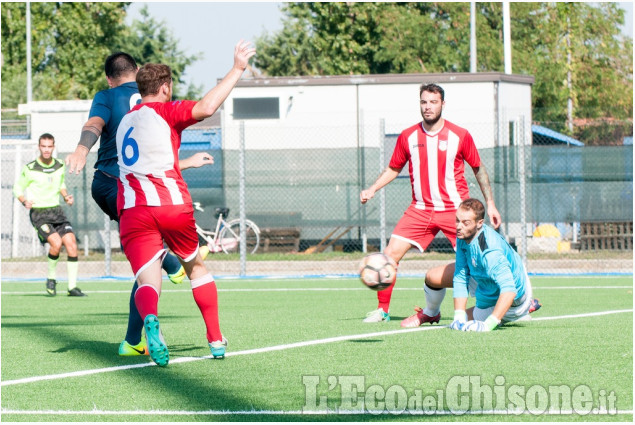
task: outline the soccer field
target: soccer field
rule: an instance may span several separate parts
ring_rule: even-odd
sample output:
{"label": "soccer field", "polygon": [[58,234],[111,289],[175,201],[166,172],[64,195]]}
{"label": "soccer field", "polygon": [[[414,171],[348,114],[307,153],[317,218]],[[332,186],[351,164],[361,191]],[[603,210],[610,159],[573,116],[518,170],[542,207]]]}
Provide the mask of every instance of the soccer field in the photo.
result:
{"label": "soccer field", "polygon": [[[392,322],[371,324],[361,323],[366,312],[376,308],[376,295],[351,278],[271,279],[218,279],[221,329],[230,342],[226,359],[211,359],[205,338],[205,328],[187,283],[177,286],[165,281],[159,308],[162,329],[170,351],[170,365],[160,369],[147,357],[118,357],[117,348],[125,333],[130,281],[81,282],[88,298],[46,297],[43,283],[2,281],[2,408],[1,421],[423,421],[633,421],[633,276],[533,277],[534,294],[544,304],[529,323],[516,324],[485,334],[456,332],[447,328],[453,317],[452,292],[447,292],[439,325],[402,330],[398,322],[412,313],[412,306],[425,304],[421,278],[399,278],[391,306]],[[64,281],[57,286],[64,293]]]}

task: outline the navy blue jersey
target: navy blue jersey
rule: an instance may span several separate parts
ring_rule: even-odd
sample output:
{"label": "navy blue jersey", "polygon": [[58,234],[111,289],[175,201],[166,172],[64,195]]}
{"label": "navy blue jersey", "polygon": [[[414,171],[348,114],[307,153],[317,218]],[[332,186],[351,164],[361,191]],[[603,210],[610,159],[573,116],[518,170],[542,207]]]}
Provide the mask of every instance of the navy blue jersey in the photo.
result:
{"label": "navy blue jersey", "polygon": [[101,136],[97,162],[94,167],[114,177],[119,177],[119,168],[117,164],[117,158],[116,137],[117,129],[121,120],[130,109],[141,101],[141,99],[136,82],[128,82],[117,87],[101,91],[96,94],[93,100],[89,114],[89,119],[96,116],[103,119],[105,123]]}

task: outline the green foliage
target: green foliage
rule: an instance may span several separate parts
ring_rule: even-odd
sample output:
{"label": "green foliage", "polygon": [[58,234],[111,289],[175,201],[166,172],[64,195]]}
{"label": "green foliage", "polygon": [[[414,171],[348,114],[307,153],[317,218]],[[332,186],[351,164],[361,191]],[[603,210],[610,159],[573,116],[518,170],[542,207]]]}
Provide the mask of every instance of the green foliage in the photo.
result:
{"label": "green foliage", "polygon": [[[570,96],[573,100],[574,118],[587,118],[610,117],[621,119],[632,118],[632,60],[632,40],[621,36],[618,25],[623,23],[623,11],[614,3],[598,3],[594,5],[583,3],[512,3],[513,72],[535,75],[536,80],[533,89],[534,121],[565,121],[567,117],[567,101]],[[570,93],[567,84],[567,71],[571,72],[572,88]]]}
{"label": "green foliage", "polygon": [[278,34],[271,36],[266,34],[256,40],[257,55],[254,62],[257,67],[270,75],[328,75],[374,73],[386,70],[381,62],[375,61],[374,52],[380,41],[380,20],[382,15],[388,8],[387,4],[379,3],[287,3],[281,8],[286,17],[282,30]]}
{"label": "green foliage", "polygon": [[[469,72],[470,6],[468,2],[402,3],[341,3],[285,3],[282,9],[284,17],[282,30],[274,34],[265,34],[256,40],[258,52],[254,63],[264,74],[274,76],[359,74]],[[624,21],[624,11],[615,3],[540,3],[512,2],[510,8],[511,16],[513,73],[534,75],[533,97],[534,119],[538,121],[565,121],[567,117],[567,100],[572,97],[575,118],[615,117],[619,119],[632,118],[633,101],[632,96],[632,39],[621,36],[618,28]],[[479,72],[504,72],[502,3],[477,3],[477,68]],[[567,71],[571,72],[572,90],[567,85]]]}
{"label": "green foliage", "polygon": [[173,37],[165,21],[158,21],[151,17],[146,6],[140,10],[141,20],[134,20],[132,24],[123,34],[118,42],[120,49],[130,54],[136,59],[140,66],[146,63],[161,63],[169,65],[172,70],[174,85],[173,94],[175,98],[192,97],[197,97],[202,88],[194,86],[185,87],[183,78],[186,68],[197,60],[203,54],[187,55],[178,46],[180,41]]}
{"label": "green foliage", "polygon": [[[74,2],[31,2],[31,34],[32,58],[33,100],[67,99],[87,99],[106,84],[103,75],[103,60],[110,52],[110,46],[115,45],[118,34],[125,30],[123,22],[128,3]],[[14,107],[26,101],[26,3],[6,3],[2,2],[2,53],[3,57],[2,70],[2,107]]]}
{"label": "green foliage", "polygon": [[[165,63],[171,66],[174,72],[175,96],[183,92],[194,96],[202,90],[198,86],[181,88],[186,67],[192,64],[200,55],[185,55],[178,47],[178,40],[174,39],[165,23],[156,21],[150,17],[146,9],[142,9],[142,19],[127,27],[124,22],[129,2],[31,2],[31,28],[33,100],[91,99],[96,91],[108,88],[104,74],[104,60],[110,54],[119,50],[129,52],[141,64],[151,61]],[[2,19],[2,108],[13,108],[26,101],[26,3],[3,3],[1,7]]]}
{"label": "green foliage", "polygon": [[633,135],[633,124],[632,120],[622,120],[620,121],[597,119],[583,125],[579,124],[575,126],[573,137],[583,142],[589,146],[623,145],[623,141],[625,137]]}

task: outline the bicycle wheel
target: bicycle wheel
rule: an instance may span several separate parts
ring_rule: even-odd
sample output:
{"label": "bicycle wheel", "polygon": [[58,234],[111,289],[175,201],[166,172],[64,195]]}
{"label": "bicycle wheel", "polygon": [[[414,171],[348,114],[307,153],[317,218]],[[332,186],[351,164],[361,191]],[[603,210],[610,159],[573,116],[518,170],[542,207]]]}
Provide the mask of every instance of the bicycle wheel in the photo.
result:
{"label": "bicycle wheel", "polygon": [[[240,252],[240,221],[238,218],[227,223],[227,225],[220,231],[219,242],[224,252],[228,254]],[[252,254],[256,252],[259,246],[260,239],[259,235],[260,231],[254,222],[247,219],[245,223],[246,231],[246,252]]]}

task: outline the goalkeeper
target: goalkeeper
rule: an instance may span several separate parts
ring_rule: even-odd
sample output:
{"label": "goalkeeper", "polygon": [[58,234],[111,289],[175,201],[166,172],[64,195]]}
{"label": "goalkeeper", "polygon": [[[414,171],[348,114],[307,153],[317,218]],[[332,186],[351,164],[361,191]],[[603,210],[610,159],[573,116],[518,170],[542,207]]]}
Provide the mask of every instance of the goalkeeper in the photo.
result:
{"label": "goalkeeper", "polygon": [[[450,327],[455,330],[487,332],[493,330],[502,323],[529,319],[529,313],[541,308],[539,301],[532,298],[532,287],[521,258],[502,236],[484,222],[485,207],[478,199],[469,198],[460,204],[456,214],[457,243],[456,250],[456,265],[453,280],[453,288],[455,315]],[[466,311],[468,293],[476,298],[476,306]]]}

